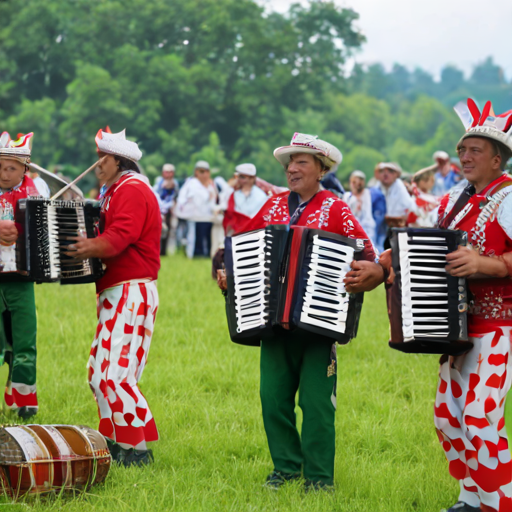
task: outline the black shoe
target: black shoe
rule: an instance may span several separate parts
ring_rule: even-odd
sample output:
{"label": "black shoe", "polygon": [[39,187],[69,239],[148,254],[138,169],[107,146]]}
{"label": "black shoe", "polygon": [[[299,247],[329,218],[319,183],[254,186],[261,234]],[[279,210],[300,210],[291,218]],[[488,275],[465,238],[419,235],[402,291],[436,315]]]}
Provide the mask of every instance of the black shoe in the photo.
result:
{"label": "black shoe", "polygon": [[308,479],[305,481],[304,488],[306,493],[311,492],[319,491],[334,492],[334,486],[326,483],[322,481],[313,481]]}
{"label": "black shoe", "polygon": [[24,406],[17,409],[17,413],[18,417],[24,420],[26,420],[36,415],[37,413],[37,408],[33,407],[28,407]]}
{"label": "black shoe", "polygon": [[264,485],[264,486],[273,490],[278,490],[281,486],[287,482],[293,481],[301,478],[301,473],[293,473],[293,474],[281,472],[275,470],[269,474]]}
{"label": "black shoe", "polygon": [[136,466],[141,467],[149,464],[154,462],[154,458],[152,450],[142,450],[131,449],[127,450],[124,450],[124,457],[122,463],[125,467]]}
{"label": "black shoe", "polygon": [[107,446],[110,452],[112,459],[113,462],[120,464],[123,462],[124,458],[124,452],[125,452],[120,445],[116,443],[112,440],[108,438],[106,438]]}
{"label": "black shoe", "polygon": [[480,512],[482,508],[478,507],[475,507],[471,506],[464,502],[460,501],[457,502],[457,503],[448,509],[443,509],[447,512]]}

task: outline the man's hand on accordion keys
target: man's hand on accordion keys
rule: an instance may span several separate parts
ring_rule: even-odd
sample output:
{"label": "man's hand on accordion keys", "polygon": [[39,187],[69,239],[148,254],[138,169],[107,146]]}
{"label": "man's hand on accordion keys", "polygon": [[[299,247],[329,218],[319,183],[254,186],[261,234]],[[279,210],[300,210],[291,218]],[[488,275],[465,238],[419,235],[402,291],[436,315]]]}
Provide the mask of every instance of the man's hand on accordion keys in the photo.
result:
{"label": "man's hand on accordion keys", "polygon": [[0,220],[0,243],[3,245],[12,245],[17,240],[18,236],[18,232],[15,226],[14,221],[8,220]]}
{"label": "man's hand on accordion keys", "polygon": [[76,259],[83,260],[95,257],[99,257],[97,247],[97,239],[93,238],[79,237],[73,237],[73,243],[68,246],[68,250],[65,254]]}
{"label": "man's hand on accordion keys", "polygon": [[352,271],[348,271],[344,280],[346,290],[350,293],[357,293],[367,291],[371,291],[384,281],[385,275],[384,268],[380,265],[371,261],[363,260],[358,261],[352,261],[351,266]]}
{"label": "man's hand on accordion keys", "polygon": [[475,278],[488,277],[506,277],[509,272],[505,262],[495,257],[484,256],[479,254],[479,252],[470,246],[459,246],[457,250],[446,255],[446,259],[448,263],[445,270],[451,275],[457,277],[471,277]]}

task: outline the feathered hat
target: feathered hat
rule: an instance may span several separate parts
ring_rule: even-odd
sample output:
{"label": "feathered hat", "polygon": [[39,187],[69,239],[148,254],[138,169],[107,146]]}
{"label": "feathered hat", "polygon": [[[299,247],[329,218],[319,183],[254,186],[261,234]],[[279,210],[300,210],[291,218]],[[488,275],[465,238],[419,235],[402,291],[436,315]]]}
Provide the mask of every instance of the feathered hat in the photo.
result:
{"label": "feathered hat", "polygon": [[462,101],[456,104],[454,108],[462,122],[466,130],[466,134],[460,139],[459,144],[466,138],[475,137],[481,137],[490,139],[502,145],[509,157],[512,155],[512,110],[500,115],[495,115],[490,101],[487,102],[481,113],[474,100],[469,97],[466,104]]}
{"label": "feathered hat", "polygon": [[313,135],[304,134],[296,132],[291,140],[290,145],[281,147],[274,150],[274,156],[286,170],[292,154],[301,153],[307,153],[312,154],[321,160],[328,170],[340,164],[342,160],[342,154],[336,147],[326,141],[320,140],[317,136]]}
{"label": "feathered hat", "polygon": [[18,133],[17,140],[12,140],[8,132],[3,132],[0,136],[0,158],[6,158],[13,159],[27,166],[30,162],[33,132],[23,135]]}
{"label": "feathered hat", "polygon": [[120,156],[134,162],[139,172],[141,172],[138,162],[142,156],[142,153],[136,143],[126,139],[125,130],[115,134],[113,134],[108,126],[104,132],[101,128],[97,133],[95,139],[97,146],[97,151],[103,153]]}

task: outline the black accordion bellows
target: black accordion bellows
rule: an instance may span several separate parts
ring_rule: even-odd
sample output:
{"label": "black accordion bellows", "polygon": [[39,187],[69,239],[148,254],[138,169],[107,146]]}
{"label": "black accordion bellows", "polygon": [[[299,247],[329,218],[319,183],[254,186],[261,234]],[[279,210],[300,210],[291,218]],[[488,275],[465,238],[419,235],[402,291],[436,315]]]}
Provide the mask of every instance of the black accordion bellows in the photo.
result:
{"label": "black accordion bellows", "polygon": [[391,336],[390,347],[408,353],[419,353],[459,355],[472,348],[473,344],[468,341],[467,328],[467,308],[468,296],[466,280],[449,275],[445,270],[447,254],[457,250],[458,246],[466,244],[467,234],[462,231],[445,230],[432,228],[393,228],[390,239],[392,251],[392,265],[396,275],[393,285],[388,291],[388,306],[391,328]]}
{"label": "black accordion bellows", "polygon": [[63,284],[78,284],[94,282],[104,275],[101,260],[94,258],[83,260],[77,260],[64,254],[68,250],[68,246],[74,243],[73,237],[82,236],[89,238],[97,237],[100,209],[98,203],[85,201],[65,201],[44,199],[37,197],[31,197],[19,200],[15,220],[22,228],[17,244],[17,269],[36,282],[52,282],[59,281]]}
{"label": "black accordion bellows", "polygon": [[299,328],[344,343],[355,337],[364,294],[350,294],[345,291],[343,280],[351,262],[361,257],[364,244],[362,240],[351,239],[325,231],[293,226],[290,230],[287,225],[271,225],[266,228],[226,238],[225,261],[228,288],[226,307],[229,331],[232,341],[240,344],[258,346],[262,337],[270,336],[277,325],[290,329]]}

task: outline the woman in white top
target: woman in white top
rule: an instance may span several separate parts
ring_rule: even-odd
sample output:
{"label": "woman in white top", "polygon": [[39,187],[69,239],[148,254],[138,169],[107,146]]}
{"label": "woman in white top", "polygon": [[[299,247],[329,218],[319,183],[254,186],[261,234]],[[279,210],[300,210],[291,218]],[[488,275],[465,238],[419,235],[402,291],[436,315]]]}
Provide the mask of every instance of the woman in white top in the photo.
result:
{"label": "woman in white top", "polygon": [[177,202],[177,216],[188,221],[188,228],[186,254],[190,259],[197,256],[209,257],[211,249],[211,235],[215,206],[216,208],[217,192],[215,186],[211,178],[209,164],[205,161],[198,161],[195,166],[193,177],[187,180],[180,191]]}
{"label": "woman in white top", "polygon": [[376,223],[373,217],[372,206],[372,200],[370,191],[365,187],[366,177],[362,171],[356,170],[351,173],[349,183],[351,191],[344,194],[343,199],[348,205],[363,229],[373,242],[375,241],[376,227]]}

